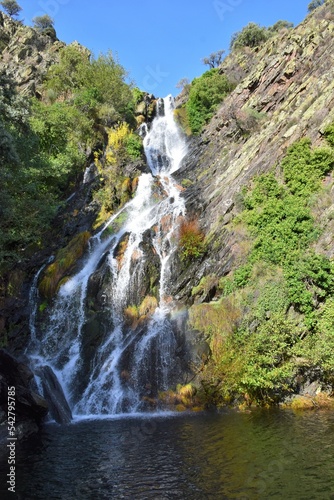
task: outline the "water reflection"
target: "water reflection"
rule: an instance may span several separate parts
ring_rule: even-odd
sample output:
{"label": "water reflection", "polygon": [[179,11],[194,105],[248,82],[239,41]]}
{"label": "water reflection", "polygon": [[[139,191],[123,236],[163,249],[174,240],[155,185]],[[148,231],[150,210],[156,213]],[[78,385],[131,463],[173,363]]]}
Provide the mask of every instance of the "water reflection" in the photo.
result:
{"label": "water reflection", "polygon": [[[65,427],[51,424],[39,435],[20,445],[17,449],[18,468],[17,477],[17,490],[23,500],[122,499],[234,499],[247,500],[272,498],[277,499],[307,500],[312,499],[334,500],[334,416],[329,412],[311,412],[296,414],[289,412],[260,410],[247,414],[231,412],[219,414],[186,415],[163,418],[157,418],[84,421]],[[7,467],[5,455],[1,462],[1,476],[5,477]],[[5,494],[5,482],[0,486],[1,498],[14,498]]]}

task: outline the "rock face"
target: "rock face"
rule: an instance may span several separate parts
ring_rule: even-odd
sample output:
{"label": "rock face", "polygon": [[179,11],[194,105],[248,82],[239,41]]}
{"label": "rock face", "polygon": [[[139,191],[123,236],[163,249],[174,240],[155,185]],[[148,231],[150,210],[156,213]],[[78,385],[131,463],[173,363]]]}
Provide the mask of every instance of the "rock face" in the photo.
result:
{"label": "rock face", "polygon": [[251,178],[272,168],[280,161],[292,143],[305,136],[309,137],[314,145],[320,144],[324,127],[334,120],[334,87],[332,54],[334,49],[334,20],[333,5],[317,10],[293,30],[281,31],[260,48],[233,53],[222,63],[221,72],[238,82],[236,88],[225,100],[200,136],[191,138],[189,142],[189,152],[176,176],[180,182],[187,180],[186,196],[188,212],[200,215],[200,222],[210,242],[206,256],[199,262],[194,263],[175,283],[175,293],[181,298],[189,297],[189,290],[203,275],[213,273],[220,276],[228,272],[240,249],[240,236],[226,227],[228,223],[239,210],[238,195]]}
{"label": "rock face", "polygon": [[[32,372],[26,364],[16,359],[3,349],[0,349],[0,407],[1,411],[0,418],[0,423],[5,423],[7,419],[8,403],[8,394],[9,388],[14,388],[15,396],[15,421],[16,435],[19,439],[37,431],[44,418],[47,414],[49,409],[47,401],[38,394]],[[5,430],[4,435],[0,435],[0,440],[8,438],[7,425],[4,425]]]}
{"label": "rock face", "polygon": [[16,82],[19,92],[24,95],[30,96],[38,94],[38,87],[42,81],[49,67],[59,59],[59,50],[66,45],[53,37],[38,32],[34,29],[15,21],[5,14],[0,11],[0,70],[5,69],[7,73]]}
{"label": "rock face", "polygon": [[57,423],[62,424],[67,424],[71,422],[72,418],[72,413],[65,396],[62,388],[56,376],[53,371],[50,367],[46,365],[39,368],[37,374],[41,377],[44,397],[48,401],[49,405],[49,409],[50,415]]}

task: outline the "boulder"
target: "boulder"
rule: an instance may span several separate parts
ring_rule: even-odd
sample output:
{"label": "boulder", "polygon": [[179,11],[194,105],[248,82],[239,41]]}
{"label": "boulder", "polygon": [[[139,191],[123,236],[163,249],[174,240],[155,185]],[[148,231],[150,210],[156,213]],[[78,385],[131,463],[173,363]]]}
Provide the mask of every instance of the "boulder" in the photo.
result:
{"label": "boulder", "polygon": [[60,424],[67,424],[71,422],[72,418],[72,414],[64,393],[62,388],[55,374],[50,366],[46,365],[38,368],[37,375],[41,378],[44,396],[49,405],[50,414],[55,421]]}
{"label": "boulder", "polygon": [[0,421],[5,422],[7,417],[8,407],[8,388],[15,388],[15,417],[16,436],[20,439],[37,431],[44,418],[48,412],[48,402],[36,392],[36,387],[34,381],[33,373],[27,365],[13,357],[10,353],[3,349],[0,349]]}

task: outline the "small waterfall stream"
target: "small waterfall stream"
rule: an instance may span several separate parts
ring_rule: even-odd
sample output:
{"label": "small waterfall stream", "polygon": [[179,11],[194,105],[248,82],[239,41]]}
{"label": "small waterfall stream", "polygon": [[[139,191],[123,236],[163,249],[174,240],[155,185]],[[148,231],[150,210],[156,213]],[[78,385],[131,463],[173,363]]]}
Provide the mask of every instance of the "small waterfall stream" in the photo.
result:
{"label": "small waterfall stream", "polygon": [[[142,125],[145,153],[151,173],[145,173],[140,176],[135,197],[109,219],[100,232],[91,238],[88,253],[80,271],[63,284],[53,304],[47,324],[43,332],[35,333],[36,306],[32,306],[31,328],[34,333],[29,354],[35,364],[51,365],[75,414],[88,415],[131,413],[145,410],[145,400],[168,388],[174,367],[176,343],[175,336],[169,317],[173,304],[169,289],[171,281],[170,262],[176,248],[178,219],[185,214],[185,206],[178,187],[170,174],[178,169],[186,151],[185,142],[173,118],[173,98],[169,96],[157,104],[157,115],[149,129],[146,124]],[[159,273],[155,309],[147,321],[134,327],[130,327],[123,312],[136,302],[136,294],[146,276],[150,254],[159,262],[156,266]],[[103,333],[89,360],[84,359],[84,351],[89,341],[85,326],[88,320],[89,300],[89,289],[97,276],[104,281],[104,286],[100,301],[103,305]],[[151,254],[146,253],[148,234]],[[38,275],[32,288],[36,291]]]}

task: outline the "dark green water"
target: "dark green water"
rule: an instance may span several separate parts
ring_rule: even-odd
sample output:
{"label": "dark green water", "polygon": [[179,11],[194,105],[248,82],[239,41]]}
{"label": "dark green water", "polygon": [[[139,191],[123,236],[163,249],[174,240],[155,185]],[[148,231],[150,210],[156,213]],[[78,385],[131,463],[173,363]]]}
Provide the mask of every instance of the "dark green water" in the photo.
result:
{"label": "dark green water", "polygon": [[111,420],[82,421],[69,426],[48,425],[38,437],[34,437],[17,447],[17,465],[16,488],[18,496],[6,492],[5,477],[8,467],[6,453],[3,449],[0,470],[1,474],[0,499],[19,498],[23,500],[124,499],[293,499],[334,499],[334,413],[325,411],[294,413],[289,411],[258,410],[251,413],[235,413],[184,415],[167,417],[141,418],[123,418]]}

